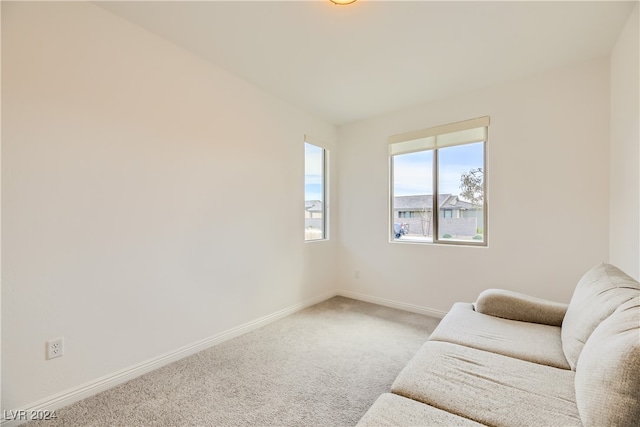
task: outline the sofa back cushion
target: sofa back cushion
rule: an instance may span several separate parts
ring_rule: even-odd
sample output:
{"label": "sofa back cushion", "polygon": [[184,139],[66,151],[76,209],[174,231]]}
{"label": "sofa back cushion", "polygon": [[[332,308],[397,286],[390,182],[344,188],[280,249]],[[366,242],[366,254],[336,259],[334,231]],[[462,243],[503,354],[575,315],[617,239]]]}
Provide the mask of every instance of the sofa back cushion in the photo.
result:
{"label": "sofa back cushion", "polygon": [[564,354],[572,370],[575,370],[581,352],[585,344],[596,327],[622,304],[640,294],[640,284],[617,268],[609,264],[601,264],[588,271],[581,279],[577,285],[562,323],[561,337]]}
{"label": "sofa back cushion", "polygon": [[576,401],[582,422],[586,426],[640,426],[640,400],[638,396],[640,389],[640,297],[636,297],[621,306],[597,327],[586,342],[579,359],[575,375]]}

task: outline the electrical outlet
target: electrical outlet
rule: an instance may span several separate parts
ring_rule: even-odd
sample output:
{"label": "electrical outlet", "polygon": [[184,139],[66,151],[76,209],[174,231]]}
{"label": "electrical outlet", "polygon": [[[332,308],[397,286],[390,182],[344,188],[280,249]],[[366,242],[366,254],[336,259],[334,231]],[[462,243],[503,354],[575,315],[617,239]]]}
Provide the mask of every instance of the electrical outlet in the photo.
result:
{"label": "electrical outlet", "polygon": [[359,270],[355,270],[354,274],[354,278],[359,279],[360,277],[360,272]]}
{"label": "electrical outlet", "polygon": [[46,358],[49,359],[60,357],[64,355],[64,338],[59,338],[51,340],[46,342]]}

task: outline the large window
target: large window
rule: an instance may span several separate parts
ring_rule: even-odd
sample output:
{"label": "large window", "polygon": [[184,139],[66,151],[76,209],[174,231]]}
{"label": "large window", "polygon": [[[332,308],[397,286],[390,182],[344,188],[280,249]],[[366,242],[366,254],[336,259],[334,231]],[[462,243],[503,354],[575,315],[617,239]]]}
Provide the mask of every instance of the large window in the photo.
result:
{"label": "large window", "polygon": [[326,160],[327,154],[324,148],[305,142],[305,241],[326,239],[326,216]]}
{"label": "large window", "polygon": [[486,150],[489,117],[480,118],[390,137],[391,179],[391,239],[395,241],[422,242],[452,244],[487,245]]}

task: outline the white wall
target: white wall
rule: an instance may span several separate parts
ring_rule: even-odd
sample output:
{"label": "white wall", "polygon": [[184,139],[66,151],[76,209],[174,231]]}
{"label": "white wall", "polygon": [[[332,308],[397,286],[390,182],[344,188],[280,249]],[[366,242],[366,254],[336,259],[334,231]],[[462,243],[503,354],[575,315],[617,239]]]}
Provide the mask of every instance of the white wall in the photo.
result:
{"label": "white wall", "polygon": [[640,112],[639,102],[640,86],[639,7],[637,3],[611,54],[611,147],[610,156],[611,164],[610,187],[610,261],[640,281]]}
{"label": "white wall", "polygon": [[[445,312],[456,301],[474,301],[480,291],[489,287],[500,287],[558,301],[568,301],[577,281],[587,269],[608,259],[608,217],[609,61],[605,58],[413,108],[339,128],[341,253],[340,258],[340,284],[344,291]],[[389,243],[388,136],[486,115],[490,115],[488,161],[489,247],[483,248]]]}
{"label": "white wall", "polygon": [[[303,243],[303,137],[306,133],[330,142],[328,148],[335,154],[336,127],[311,117],[161,39],[87,3],[2,3],[2,195],[3,201],[2,366],[3,410],[14,410],[203,340],[267,315],[318,298],[333,291],[335,242]],[[46,362],[44,355],[45,340],[62,336],[66,339],[66,356]]]}

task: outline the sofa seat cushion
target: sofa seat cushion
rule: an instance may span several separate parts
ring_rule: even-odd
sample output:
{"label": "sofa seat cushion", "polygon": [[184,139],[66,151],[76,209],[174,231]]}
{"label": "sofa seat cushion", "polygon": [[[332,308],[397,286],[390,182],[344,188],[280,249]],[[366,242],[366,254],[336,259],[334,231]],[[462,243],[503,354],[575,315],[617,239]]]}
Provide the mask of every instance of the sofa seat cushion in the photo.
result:
{"label": "sofa seat cushion", "polygon": [[462,426],[477,427],[483,425],[478,423],[419,402],[393,394],[385,393],[378,398],[361,419],[358,423],[356,427],[364,427],[439,426]]}
{"label": "sofa seat cushion", "polygon": [[446,342],[428,341],[397,377],[392,387],[394,393],[481,423],[496,426],[521,426],[534,425],[557,426],[582,426],[575,399],[574,371],[547,366]]}
{"label": "sofa seat cushion", "polygon": [[456,303],[449,312],[441,321],[430,337],[429,341],[444,341],[517,358],[531,362],[566,369],[571,369],[563,353],[560,327],[512,320],[491,316],[474,311],[472,304],[464,303]]}
{"label": "sofa seat cushion", "polygon": [[585,426],[640,426],[640,297],[636,297],[622,305],[596,328],[587,341],[580,356],[576,370],[576,396],[581,417]]}
{"label": "sofa seat cushion", "polygon": [[563,321],[561,337],[565,356],[572,369],[575,370],[581,352],[590,335],[599,324],[616,310],[616,308],[640,294],[640,284],[632,278],[614,266],[607,264],[600,264],[589,271],[581,278],[576,287]]}

